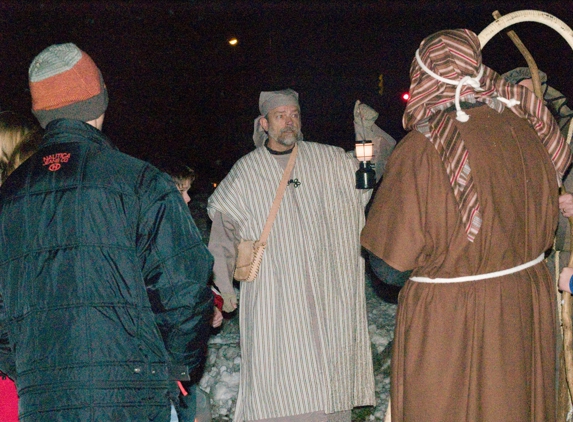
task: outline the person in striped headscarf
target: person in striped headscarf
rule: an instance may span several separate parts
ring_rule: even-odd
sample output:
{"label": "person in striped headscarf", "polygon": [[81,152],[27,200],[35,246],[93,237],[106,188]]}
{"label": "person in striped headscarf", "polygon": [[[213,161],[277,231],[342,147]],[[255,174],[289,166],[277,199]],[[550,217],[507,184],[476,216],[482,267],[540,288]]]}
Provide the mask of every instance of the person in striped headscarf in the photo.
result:
{"label": "person in striped headscarf", "polygon": [[399,297],[392,360],[391,395],[392,421],[542,421],[555,419],[555,291],[547,266],[543,261],[545,252],[551,248],[558,218],[558,187],[573,157],[548,109],[527,88],[507,82],[491,69],[483,65],[479,40],[475,33],[465,29],[439,31],[423,40],[411,65],[410,98],[403,117],[404,127],[411,132],[398,144],[390,158],[361,235],[361,242],[389,278],[407,278]]}

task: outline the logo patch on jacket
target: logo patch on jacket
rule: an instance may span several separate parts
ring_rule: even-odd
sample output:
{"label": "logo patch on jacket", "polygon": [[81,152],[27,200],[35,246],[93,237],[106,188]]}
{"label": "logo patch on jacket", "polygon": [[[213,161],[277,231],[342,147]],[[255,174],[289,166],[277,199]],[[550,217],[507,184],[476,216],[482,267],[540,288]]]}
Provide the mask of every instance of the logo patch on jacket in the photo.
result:
{"label": "logo patch on jacket", "polygon": [[42,157],[43,163],[44,166],[48,166],[48,170],[55,172],[61,168],[62,163],[68,163],[71,153],[57,153],[46,156]]}

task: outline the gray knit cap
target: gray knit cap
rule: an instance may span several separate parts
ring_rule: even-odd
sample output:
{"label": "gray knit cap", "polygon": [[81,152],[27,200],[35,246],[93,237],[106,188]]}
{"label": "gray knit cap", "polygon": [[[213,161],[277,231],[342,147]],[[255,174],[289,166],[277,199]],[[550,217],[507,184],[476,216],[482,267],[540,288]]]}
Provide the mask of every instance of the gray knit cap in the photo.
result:
{"label": "gray knit cap", "polygon": [[107,91],[101,74],[97,66],[89,56],[72,43],[53,45],[47,48],[35,57],[29,68],[29,83],[32,100],[32,111],[43,128],[51,121],[58,118],[66,118],[87,121],[94,120],[104,113],[108,104]]}

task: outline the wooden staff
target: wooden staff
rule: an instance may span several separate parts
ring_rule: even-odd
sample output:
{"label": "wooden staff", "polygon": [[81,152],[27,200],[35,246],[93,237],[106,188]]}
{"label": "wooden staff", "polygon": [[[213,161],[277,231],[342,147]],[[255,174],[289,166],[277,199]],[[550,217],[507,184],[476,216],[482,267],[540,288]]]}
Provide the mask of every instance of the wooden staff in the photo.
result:
{"label": "wooden staff", "polygon": [[[572,319],[573,309],[573,296],[567,292],[561,292],[561,309],[560,316],[563,333],[563,348],[560,355],[559,360],[557,408],[557,421],[562,422],[566,422],[573,397],[573,323]],[[538,68],[533,57],[513,29],[506,32],[526,61],[530,70],[535,95],[542,101],[544,101],[542,94]],[[569,217],[569,222],[571,233],[571,247],[573,247],[573,217]],[[499,19],[502,15],[496,10],[492,14],[495,19]],[[569,267],[573,267],[573,253],[570,252]],[[565,190],[561,186],[559,194],[564,194]],[[556,265],[555,273],[559,272],[559,265]],[[559,259],[559,255],[556,250],[556,259]],[[568,134],[568,143],[571,138]]]}
{"label": "wooden staff", "polygon": [[[521,53],[526,61],[530,70],[534,92],[539,99],[543,101],[543,95],[541,90],[541,86],[538,67],[537,67],[536,63],[528,49],[525,46],[518,36],[514,30],[510,30],[506,32],[509,37],[513,42]],[[499,19],[502,15],[496,9],[492,14],[495,19]]]}
{"label": "wooden staff", "polygon": [[[563,332],[563,359],[560,359],[560,367],[559,376],[562,377],[564,371],[568,389],[563,388],[559,391],[558,402],[559,407],[558,412],[559,421],[565,421],[570,408],[570,400],[573,400],[573,306],[573,297],[571,293],[563,291],[561,294],[562,305],[561,306],[561,320]],[[570,235],[570,245],[573,246],[573,217],[569,217]],[[570,252],[568,266],[573,268],[573,253]],[[565,194],[565,189],[561,186],[559,194]],[[561,388],[563,383],[560,378],[559,385]],[[562,397],[569,393],[566,399]]]}

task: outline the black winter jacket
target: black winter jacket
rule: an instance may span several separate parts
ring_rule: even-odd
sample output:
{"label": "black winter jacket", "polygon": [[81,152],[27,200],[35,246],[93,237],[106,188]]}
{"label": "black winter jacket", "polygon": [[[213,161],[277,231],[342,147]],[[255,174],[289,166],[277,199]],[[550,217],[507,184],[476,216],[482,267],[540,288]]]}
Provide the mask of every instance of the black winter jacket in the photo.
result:
{"label": "black winter jacket", "polygon": [[[20,421],[169,421],[170,399],[177,394],[175,379],[185,377],[185,368],[192,372],[200,367],[204,358],[213,306],[212,294],[206,284],[212,268],[212,259],[179,192],[168,176],[146,163],[119,152],[100,131],[80,121],[60,119],[48,124],[40,150],[17,169],[0,188],[0,293],[4,301],[0,321],[0,339],[9,339],[9,347],[0,348],[0,369],[16,380],[20,401]],[[174,367],[184,369],[174,376],[169,371]]]}

